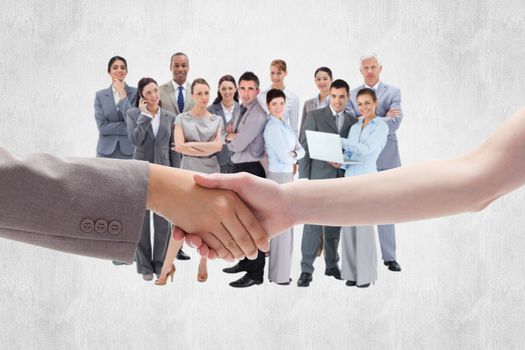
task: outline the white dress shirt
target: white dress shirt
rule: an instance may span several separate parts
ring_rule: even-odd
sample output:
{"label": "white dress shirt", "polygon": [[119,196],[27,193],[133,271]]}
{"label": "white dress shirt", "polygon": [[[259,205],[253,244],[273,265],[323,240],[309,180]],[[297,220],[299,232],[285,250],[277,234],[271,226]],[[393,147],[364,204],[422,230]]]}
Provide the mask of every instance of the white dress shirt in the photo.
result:
{"label": "white dress shirt", "polygon": [[186,89],[184,85],[185,84],[181,85],[177,84],[174,80],[171,80],[172,85],[175,91],[176,100],[177,100],[179,93],[179,87],[182,87],[182,95],[184,103],[186,102],[185,99],[186,91]]}
{"label": "white dress shirt", "polygon": [[221,106],[223,111],[226,122],[227,123],[231,120],[233,116],[233,112],[235,105],[236,104],[232,104],[232,105],[229,110],[221,101]]}
{"label": "white dress shirt", "polygon": [[141,114],[142,114],[152,119],[151,124],[152,129],[155,137],[156,137],[160,126],[160,113],[161,109],[159,108],[155,117],[152,116],[149,112],[149,111],[146,113],[142,112]]}

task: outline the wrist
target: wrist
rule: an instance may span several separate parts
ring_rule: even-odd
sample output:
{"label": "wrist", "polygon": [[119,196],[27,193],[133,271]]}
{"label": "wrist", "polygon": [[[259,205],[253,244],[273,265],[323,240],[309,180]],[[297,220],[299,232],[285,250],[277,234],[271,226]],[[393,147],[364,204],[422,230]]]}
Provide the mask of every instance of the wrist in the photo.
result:
{"label": "wrist", "polygon": [[294,205],[293,200],[294,202],[294,193],[296,193],[294,190],[294,182],[291,182],[278,186],[281,192],[281,199],[284,204],[284,208],[288,208],[288,214],[287,216],[290,221],[288,226],[292,227],[296,225],[301,224],[300,212],[298,209],[301,207],[298,205]]}

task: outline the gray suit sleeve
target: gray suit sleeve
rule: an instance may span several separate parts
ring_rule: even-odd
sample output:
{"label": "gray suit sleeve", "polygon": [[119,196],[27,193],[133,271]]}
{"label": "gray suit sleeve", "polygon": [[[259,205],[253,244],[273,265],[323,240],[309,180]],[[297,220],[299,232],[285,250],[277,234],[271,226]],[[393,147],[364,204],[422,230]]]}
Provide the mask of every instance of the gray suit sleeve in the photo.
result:
{"label": "gray suit sleeve", "polygon": [[380,116],[383,117],[383,121],[386,122],[389,128],[389,134],[393,134],[396,132],[400,125],[403,118],[403,116],[401,106],[401,94],[399,89],[395,89],[389,109],[398,109],[400,114],[396,117],[390,117]]}
{"label": "gray suit sleeve", "polygon": [[[96,95],[94,103],[95,115],[95,119],[100,135],[104,136],[113,135],[127,135],[127,127],[125,121],[112,122],[104,115],[102,107],[99,96]],[[124,99],[128,103],[129,105],[129,100]]]}
{"label": "gray suit sleeve", "polygon": [[[300,142],[305,151],[305,154],[303,158],[299,160],[299,178],[304,178],[309,179],[311,175],[311,159],[309,155],[309,150],[306,138],[305,132],[301,133],[299,142]],[[304,127],[304,130],[312,130],[316,131],[317,127],[315,121],[313,117],[312,112],[307,114]]]}
{"label": "gray suit sleeve", "polygon": [[235,152],[241,152],[245,150],[248,146],[256,137],[262,133],[266,124],[266,118],[264,114],[260,113],[252,113],[246,117],[251,119],[245,122],[251,127],[244,129],[236,135],[236,136],[231,142],[227,144],[230,151]]}
{"label": "gray suit sleeve", "polygon": [[0,193],[4,203],[10,204],[0,206],[0,237],[70,253],[131,263],[139,239],[147,199],[149,167],[146,162],[95,158],[91,159],[61,159],[45,154],[37,154],[24,159],[17,159],[0,147]]}
{"label": "gray suit sleeve", "polygon": [[152,118],[142,114],[138,108],[134,108],[127,111],[127,131],[128,137],[131,143],[136,146],[140,146],[144,143],[147,133],[150,123],[151,125]]}

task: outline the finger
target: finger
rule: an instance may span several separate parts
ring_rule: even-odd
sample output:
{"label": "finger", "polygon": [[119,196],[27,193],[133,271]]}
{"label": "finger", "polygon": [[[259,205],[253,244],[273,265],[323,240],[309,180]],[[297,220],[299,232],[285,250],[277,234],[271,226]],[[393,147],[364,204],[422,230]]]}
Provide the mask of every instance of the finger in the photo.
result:
{"label": "finger", "polygon": [[173,224],[172,233],[172,238],[177,241],[180,240],[184,239],[186,233],[181,229],[174,225]]}
{"label": "finger", "polygon": [[266,253],[269,249],[269,239],[267,233],[258,221],[250,210],[242,203],[238,203],[235,208],[235,212],[238,219],[245,229],[249,234],[252,240],[258,249]]}
{"label": "finger", "polygon": [[216,252],[212,249],[210,249],[209,252],[208,259],[216,259],[218,256],[217,252]]}
{"label": "finger", "polygon": [[246,256],[256,256],[256,248],[255,244],[252,240],[250,235],[240,221],[235,214],[235,216],[229,216],[221,221],[222,229],[218,231],[222,235],[217,237],[226,247],[236,259],[242,259]]}
{"label": "finger", "polygon": [[203,244],[202,240],[200,236],[191,234],[187,234],[185,237],[186,239],[186,243],[190,246],[194,248],[198,248],[202,246]]}
{"label": "finger", "polygon": [[230,261],[234,260],[234,258],[230,251],[229,251],[213,233],[207,233],[201,236],[203,240],[209,248],[213,249],[217,254],[217,256],[223,259]]}
{"label": "finger", "polygon": [[209,255],[209,250],[208,246],[204,244],[205,245],[200,246],[197,250],[199,254],[203,257],[208,257]]}

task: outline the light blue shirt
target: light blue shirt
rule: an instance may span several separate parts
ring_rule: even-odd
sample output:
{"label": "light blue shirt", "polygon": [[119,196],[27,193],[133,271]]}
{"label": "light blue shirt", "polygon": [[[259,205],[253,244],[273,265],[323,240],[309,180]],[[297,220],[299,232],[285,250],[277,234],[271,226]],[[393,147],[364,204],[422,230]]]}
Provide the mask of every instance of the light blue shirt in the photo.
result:
{"label": "light blue shirt", "polygon": [[[271,115],[270,115],[267,122],[263,135],[265,143],[266,152],[268,156],[269,165],[268,166],[270,172],[281,173],[293,173],[293,164],[295,163],[305,155],[305,151],[298,141],[297,137],[291,127],[285,122]],[[296,152],[297,156],[295,158],[289,153]]]}
{"label": "light blue shirt", "polygon": [[355,176],[364,174],[377,172],[376,162],[378,157],[385,145],[387,140],[389,129],[387,124],[380,117],[374,117],[363,130],[362,129],[364,118],[359,118],[358,122],[352,125],[347,139],[341,138],[345,157],[353,161],[358,161],[362,164],[347,164],[342,167],[346,169],[345,176]]}

